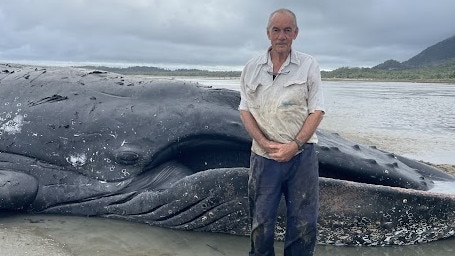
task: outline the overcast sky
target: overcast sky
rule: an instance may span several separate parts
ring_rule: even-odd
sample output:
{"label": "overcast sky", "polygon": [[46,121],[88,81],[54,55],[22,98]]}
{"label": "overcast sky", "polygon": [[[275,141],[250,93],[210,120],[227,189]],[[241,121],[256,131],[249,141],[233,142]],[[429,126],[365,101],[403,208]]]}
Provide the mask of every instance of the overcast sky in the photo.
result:
{"label": "overcast sky", "polygon": [[455,0],[268,0],[37,0],[0,0],[0,62],[67,65],[99,63],[115,66],[148,65],[172,68],[185,67],[204,67],[240,69],[248,59],[265,51],[269,44],[265,29],[270,12],[281,7],[289,8],[296,13],[300,30],[298,37],[293,45],[294,49],[309,53],[317,58],[322,68],[327,70],[345,66],[354,67],[371,67],[390,59],[405,61],[431,45],[455,35]]}

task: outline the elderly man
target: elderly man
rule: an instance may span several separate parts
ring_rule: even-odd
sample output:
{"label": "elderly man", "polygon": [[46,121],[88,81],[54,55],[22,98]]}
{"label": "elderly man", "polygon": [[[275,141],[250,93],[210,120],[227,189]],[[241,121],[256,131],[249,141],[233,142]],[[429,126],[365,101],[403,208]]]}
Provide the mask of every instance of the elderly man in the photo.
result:
{"label": "elderly man", "polygon": [[243,69],[241,80],[241,90],[240,115],[246,129],[253,139],[250,165],[249,194],[251,222],[252,226],[250,255],[274,255],[274,234],[279,203],[283,194],[286,202],[286,228],[284,256],[313,255],[316,242],[318,210],[319,203],[318,162],[314,146],[317,141],[316,130],[324,115],[324,107],[319,66],[316,60],[310,55],[296,51],[291,47],[299,32],[295,14],[287,9],[278,9],[270,15],[267,30],[267,35],[271,43],[270,48],[265,53],[250,60]]}

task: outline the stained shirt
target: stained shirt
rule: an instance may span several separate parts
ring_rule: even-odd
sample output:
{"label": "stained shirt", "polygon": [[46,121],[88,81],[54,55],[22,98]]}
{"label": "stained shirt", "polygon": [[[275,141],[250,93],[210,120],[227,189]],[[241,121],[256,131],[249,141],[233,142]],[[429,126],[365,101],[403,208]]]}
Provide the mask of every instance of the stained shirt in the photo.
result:
{"label": "stained shirt", "polygon": [[[266,137],[270,140],[283,143],[288,143],[292,141],[301,129],[308,115],[318,110],[325,111],[324,104],[319,65],[313,57],[304,53],[292,50],[274,79],[273,66],[269,52],[251,59],[245,66],[242,72],[240,84],[241,94],[241,98],[239,110],[249,111],[255,119],[260,129]],[[266,153],[254,139],[251,150],[257,154],[269,158]],[[306,143],[316,143],[319,141],[315,133]]]}

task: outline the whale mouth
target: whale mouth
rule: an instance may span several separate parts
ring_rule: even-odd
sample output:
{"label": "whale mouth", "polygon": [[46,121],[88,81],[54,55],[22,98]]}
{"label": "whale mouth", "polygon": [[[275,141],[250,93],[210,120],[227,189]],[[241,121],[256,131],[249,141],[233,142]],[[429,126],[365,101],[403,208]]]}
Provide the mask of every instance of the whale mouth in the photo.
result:
{"label": "whale mouth", "polygon": [[126,187],[121,190],[121,193],[135,192],[135,193],[146,190],[162,191],[171,188],[173,184],[185,178],[194,174],[210,170],[229,168],[249,167],[250,151],[250,142],[246,140],[234,138],[228,136],[212,135],[195,135],[172,143],[161,149],[144,169],[142,173],[133,179]]}
{"label": "whale mouth", "polygon": [[251,141],[240,138],[234,138],[229,136],[217,135],[210,135],[204,134],[202,135],[194,135],[177,141],[160,150],[158,154],[155,155],[153,161],[145,168],[148,169],[153,168],[163,163],[171,161],[175,161],[185,166],[190,169],[192,173],[195,173],[211,169],[241,167],[249,167]]}

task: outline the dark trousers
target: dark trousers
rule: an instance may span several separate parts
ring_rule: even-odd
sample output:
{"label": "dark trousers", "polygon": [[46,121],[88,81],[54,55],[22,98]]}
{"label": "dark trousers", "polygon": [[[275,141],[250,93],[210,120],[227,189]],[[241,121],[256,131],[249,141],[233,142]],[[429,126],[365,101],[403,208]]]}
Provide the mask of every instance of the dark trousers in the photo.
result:
{"label": "dark trousers", "polygon": [[284,256],[302,256],[313,255],[316,242],[319,199],[318,162],[316,153],[313,144],[306,144],[303,152],[295,156],[288,162],[278,162],[251,153],[250,174],[248,187],[251,223],[251,247],[250,256],[274,256],[274,239],[278,208],[282,195],[284,195],[286,206],[286,227]]}

